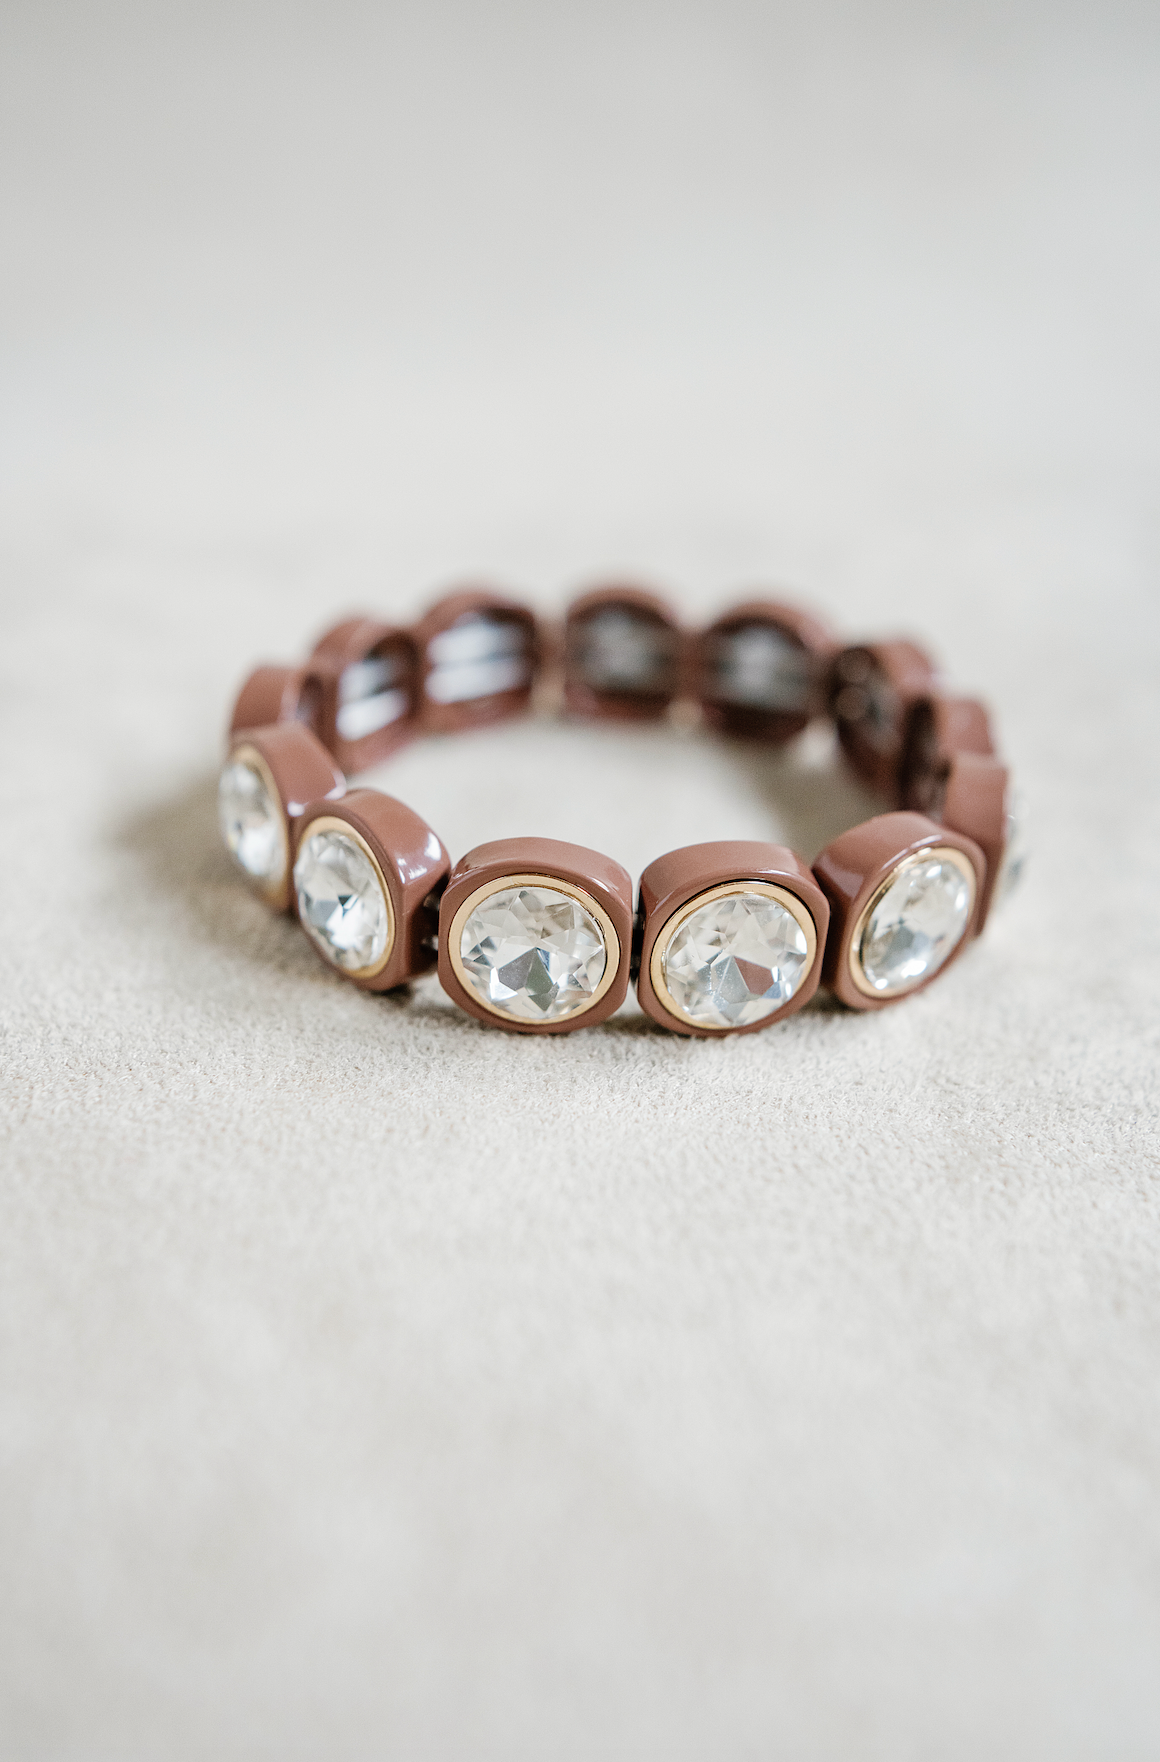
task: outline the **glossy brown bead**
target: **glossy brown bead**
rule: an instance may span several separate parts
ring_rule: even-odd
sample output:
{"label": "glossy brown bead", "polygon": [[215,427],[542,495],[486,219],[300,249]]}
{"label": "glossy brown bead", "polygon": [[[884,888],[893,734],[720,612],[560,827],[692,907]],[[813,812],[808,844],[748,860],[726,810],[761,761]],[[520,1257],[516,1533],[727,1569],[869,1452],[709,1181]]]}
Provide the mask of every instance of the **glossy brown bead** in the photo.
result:
{"label": "glossy brown bead", "polygon": [[282,880],[272,887],[258,885],[258,890],[276,910],[290,910],[292,903],[291,869],[298,825],[309,804],[336,801],[345,793],[345,780],[322,743],[304,724],[292,721],[272,726],[244,729],[230,738],[226,762],[245,762],[258,771],[281,805],[284,822],[286,866]]}
{"label": "glossy brown bead", "polygon": [[[706,723],[724,734],[780,745],[798,735],[825,706],[826,672],[838,645],[827,627],[809,612],[775,599],[753,599],[728,610],[702,633],[690,649],[689,671],[691,692],[701,703]],[[783,650],[768,657],[768,682],[752,676],[741,686],[736,679],[737,664],[745,665],[743,645],[748,641],[758,644],[771,638]]]}
{"label": "glossy brown bead", "polygon": [[[954,962],[971,939],[986,868],[983,852],[972,839],[915,812],[894,812],[877,816],[841,835],[823,851],[813,865],[813,874],[829,902],[831,917],[821,981],[848,1007],[861,1011],[880,1009],[906,1000],[941,976]],[[975,901],[971,916],[957,945],[936,970],[901,994],[873,996],[861,991],[851,975],[851,946],[864,911],[899,864],[926,849],[948,848],[965,856],[974,872]]]}
{"label": "glossy brown bead", "polygon": [[[569,1032],[605,1021],[624,1001],[630,978],[633,918],[630,876],[619,863],[601,853],[562,841],[538,838],[515,838],[486,843],[470,851],[456,863],[440,902],[439,979],[446,993],[462,1009],[484,1023],[522,1033],[543,1034]],[[616,967],[606,991],[588,1007],[560,1021],[537,1022],[517,1020],[493,1012],[459,974],[459,951],[452,948],[452,928],[458,913],[480,889],[493,886],[497,892],[511,876],[537,877],[547,886],[559,881],[593,901],[606,918],[606,958]]]}
{"label": "glossy brown bead", "polygon": [[313,802],[299,821],[294,846],[295,857],[311,834],[334,822],[333,830],[351,829],[358,835],[372,858],[389,899],[391,926],[390,946],[383,966],[370,977],[343,971],[315,947],[325,965],[362,989],[377,992],[388,990],[430,970],[437,960],[438,894],[450,868],[450,856],[433,830],[406,805],[372,788],[358,788],[347,793],[339,802]]}
{"label": "glossy brown bead", "polygon": [[684,686],[682,629],[671,607],[660,596],[630,585],[613,584],[586,592],[571,604],[566,615],[563,638],[565,706],[575,716],[633,721],[659,719]]}
{"label": "glossy brown bead", "polygon": [[903,808],[938,816],[951,764],[959,753],[993,757],[994,747],[987,709],[977,700],[934,692],[913,704],[908,719],[900,768],[900,798]]}
{"label": "glossy brown bead", "polygon": [[[691,846],[672,851],[650,863],[641,876],[638,897],[637,997],[642,1009],[659,1025],[686,1036],[713,1038],[762,1031],[801,1009],[815,993],[820,982],[830,916],[829,904],[806,862],[786,846],[754,841],[724,841]],[[735,1027],[697,1025],[670,1011],[654,983],[652,964],[657,941],[675,915],[700,896],[729,883],[768,883],[795,897],[812,920],[816,946],[811,967],[792,998],[778,1010],[759,1021]]]}
{"label": "glossy brown bead", "polygon": [[961,753],[952,760],[944,786],[939,817],[945,826],[973,840],[982,851],[986,864],[986,874],[982,883],[973,934],[981,934],[990,912],[1007,842],[1010,787],[1009,771],[993,757],[972,753]]}
{"label": "glossy brown bead", "polygon": [[230,735],[247,729],[297,721],[306,725],[321,738],[322,711],[330,673],[329,663],[324,660],[295,666],[271,664],[256,667],[245,681],[234,703],[229,726]]}
{"label": "glossy brown bead", "polygon": [[[318,731],[344,772],[350,774],[379,763],[411,738],[415,731],[417,676],[416,652],[410,633],[365,615],[348,618],[328,630],[315,645],[311,660],[324,665],[324,681]],[[358,726],[374,720],[376,713],[385,719],[361,733]]]}
{"label": "glossy brown bead", "polygon": [[912,707],[919,699],[930,696],[936,681],[935,667],[927,653],[909,640],[899,640],[847,647],[836,656],[831,666],[827,693],[829,710],[835,722],[843,753],[858,776],[879,792],[897,801],[905,733]]}
{"label": "glossy brown bead", "polygon": [[[514,600],[485,589],[463,589],[437,601],[411,630],[417,654],[419,721],[424,732],[448,732],[502,720],[528,711],[540,661],[540,637],[537,621],[530,609]],[[473,666],[483,687],[489,670],[496,677],[510,676],[500,688],[471,691]],[[468,654],[474,642],[481,654],[473,660]],[[455,660],[455,649],[470,658]]]}

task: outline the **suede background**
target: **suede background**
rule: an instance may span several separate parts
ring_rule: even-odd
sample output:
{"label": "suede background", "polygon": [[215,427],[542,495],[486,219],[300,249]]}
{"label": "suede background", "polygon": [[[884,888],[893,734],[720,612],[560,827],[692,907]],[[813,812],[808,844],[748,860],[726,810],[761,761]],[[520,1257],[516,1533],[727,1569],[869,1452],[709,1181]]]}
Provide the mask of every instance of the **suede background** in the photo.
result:
{"label": "suede background", "polygon": [[[0,1753],[14,1762],[291,1758],[1141,1759],[1160,1753],[1160,1224],[1156,1122],[1158,1012],[1157,13],[1127,6],[102,6],[9,4],[0,20],[3,738],[0,1324]],[[485,575],[549,610],[614,567],[666,585],[692,621],[753,589],[781,583],[851,634],[914,632],[990,703],[1032,809],[1034,861],[1023,891],[972,954],[912,1005],[862,1019],[819,1004],[768,1035],[690,1044],[626,1011],[590,1035],[510,1037],[459,1015],[430,980],[408,1002],[349,989],[236,881],[217,842],[212,798],[228,701],[252,662],[292,656],[348,608],[407,618],[453,581]],[[689,731],[586,729],[548,721],[416,746],[372,776],[435,824],[454,856],[481,839],[534,832],[607,849],[633,871],[677,843],[780,835],[806,855],[872,808],[816,730],[789,756],[730,752]]]}

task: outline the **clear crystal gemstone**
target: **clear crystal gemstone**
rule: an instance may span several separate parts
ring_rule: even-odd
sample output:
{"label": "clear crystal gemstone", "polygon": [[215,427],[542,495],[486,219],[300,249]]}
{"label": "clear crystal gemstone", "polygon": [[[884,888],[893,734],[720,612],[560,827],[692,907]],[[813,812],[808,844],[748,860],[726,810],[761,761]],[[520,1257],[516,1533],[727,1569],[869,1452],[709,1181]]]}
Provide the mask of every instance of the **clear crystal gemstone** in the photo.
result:
{"label": "clear crystal gemstone", "polygon": [[736,1028],[765,1019],[790,1000],[809,971],[809,950],[806,934],[794,915],[779,901],[767,895],[742,890],[713,899],[696,909],[677,929],[660,959],[664,982],[674,1003],[692,1020],[707,1027]]}
{"label": "clear crystal gemstone", "polygon": [[468,982],[485,1002],[517,1020],[537,1022],[560,1021],[589,1004],[606,970],[608,956],[604,936],[594,917],[572,896],[547,886],[527,885],[502,889],[485,897],[463,924],[459,953]]}
{"label": "clear crystal gemstone", "polygon": [[933,857],[901,865],[870,913],[861,937],[858,956],[865,979],[874,992],[888,994],[903,991],[936,972],[956,948],[966,929],[973,902],[973,890],[965,872],[948,857]]}
{"label": "clear crystal gemstone", "polygon": [[275,887],[284,878],[288,857],[284,818],[280,803],[270,792],[262,775],[254,765],[234,759],[222,770],[218,792],[218,818],[223,840],[235,862],[252,879]]}
{"label": "clear crystal gemstone", "polygon": [[389,928],[388,907],[376,869],[355,838],[333,830],[324,830],[308,835],[301,844],[293,870],[300,922],[328,960],[346,972],[359,972],[378,965],[386,951]]}

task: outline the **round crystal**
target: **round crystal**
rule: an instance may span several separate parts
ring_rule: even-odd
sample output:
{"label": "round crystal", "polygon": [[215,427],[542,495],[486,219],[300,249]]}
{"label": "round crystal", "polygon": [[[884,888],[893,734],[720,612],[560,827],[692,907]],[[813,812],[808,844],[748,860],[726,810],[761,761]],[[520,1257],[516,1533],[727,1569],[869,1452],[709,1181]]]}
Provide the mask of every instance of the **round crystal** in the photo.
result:
{"label": "round crystal", "polygon": [[741,890],[712,899],[693,911],[672,936],[660,959],[664,982],[674,1003],[688,1018],[706,1027],[737,1028],[762,1020],[790,1001],[810,969],[807,935],[795,916],[779,900],[761,893]]}
{"label": "round crystal", "polygon": [[284,819],[280,803],[271,793],[260,771],[252,764],[236,759],[227,764],[220,777],[218,793],[218,818],[223,840],[235,862],[250,878],[271,885],[277,885],[284,877],[287,864],[287,847]]}
{"label": "round crystal", "polygon": [[380,964],[387,948],[390,921],[387,901],[375,865],[354,837],[331,829],[308,834],[300,847],[293,870],[300,921],[326,958],[346,972],[360,972]]}
{"label": "round crystal", "polygon": [[536,1022],[560,1021],[590,1004],[606,970],[608,958],[604,935],[596,920],[575,897],[548,886],[526,885],[503,888],[486,896],[469,915],[461,931],[459,953],[466,980],[484,1002],[513,1019]]}
{"label": "round crystal", "polygon": [[966,930],[973,902],[973,889],[964,868],[946,856],[933,856],[901,865],[869,913],[857,953],[865,980],[874,992],[882,995],[903,992],[935,973],[954,951]]}

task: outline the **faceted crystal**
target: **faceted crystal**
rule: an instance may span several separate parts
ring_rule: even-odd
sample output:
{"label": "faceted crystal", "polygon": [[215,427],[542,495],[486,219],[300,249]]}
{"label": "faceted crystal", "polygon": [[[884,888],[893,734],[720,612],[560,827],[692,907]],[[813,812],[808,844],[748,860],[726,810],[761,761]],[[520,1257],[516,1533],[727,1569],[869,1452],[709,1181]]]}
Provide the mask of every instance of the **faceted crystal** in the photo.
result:
{"label": "faceted crystal", "polygon": [[904,991],[937,971],[958,945],[966,929],[973,901],[973,891],[963,870],[949,858],[934,856],[901,866],[869,915],[857,953],[866,980],[875,993],[888,994]]}
{"label": "faceted crystal", "polygon": [[693,912],[671,938],[661,960],[664,981],[673,1000],[687,1016],[706,1027],[731,1028],[746,1026],[773,1014],[792,998],[807,973],[809,950],[805,933],[795,916],[779,901],[767,895],[742,890],[710,900]]}
{"label": "faceted crystal", "polygon": [[219,827],[226,847],[240,868],[253,880],[276,886],[284,877],[287,861],[287,844],[281,805],[271,794],[261,774],[254,765],[234,759],[224,768],[219,781],[218,798]]}
{"label": "faceted crystal", "polygon": [[378,964],[386,950],[389,924],[387,903],[375,867],[354,837],[330,829],[310,834],[303,842],[293,868],[300,921],[327,959],[346,972],[358,972]]}
{"label": "faceted crystal", "polygon": [[537,1022],[561,1021],[590,1002],[605,972],[608,957],[603,933],[595,919],[576,898],[550,887],[529,885],[502,889],[485,897],[463,924],[459,952],[469,984],[484,1001],[517,1020]]}

